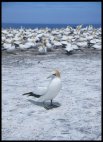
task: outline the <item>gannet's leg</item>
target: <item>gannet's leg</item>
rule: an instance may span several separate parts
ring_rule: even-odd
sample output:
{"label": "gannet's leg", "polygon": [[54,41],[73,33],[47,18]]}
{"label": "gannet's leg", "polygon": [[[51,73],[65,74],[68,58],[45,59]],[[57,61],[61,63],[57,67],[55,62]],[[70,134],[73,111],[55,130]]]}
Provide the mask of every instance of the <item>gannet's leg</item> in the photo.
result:
{"label": "gannet's leg", "polygon": [[46,102],[43,102],[44,108],[48,110],[53,108],[53,105],[48,105],[44,103]]}
{"label": "gannet's leg", "polygon": [[60,107],[58,105],[54,104],[53,103],[52,99],[50,105],[46,104],[44,103],[46,102],[43,102],[44,108],[48,110],[53,108]]}
{"label": "gannet's leg", "polygon": [[53,104],[53,103],[52,99],[51,102],[50,107],[51,105],[53,109],[53,106],[55,108],[60,106],[61,105]]}
{"label": "gannet's leg", "polygon": [[51,107],[53,104],[51,99],[51,105],[50,103]]}

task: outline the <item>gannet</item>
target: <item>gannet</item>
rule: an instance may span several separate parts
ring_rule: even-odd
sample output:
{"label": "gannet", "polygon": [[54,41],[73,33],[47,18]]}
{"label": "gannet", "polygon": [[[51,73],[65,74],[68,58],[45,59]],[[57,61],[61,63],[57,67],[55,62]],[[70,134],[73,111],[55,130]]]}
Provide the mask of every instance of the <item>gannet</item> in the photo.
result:
{"label": "gannet", "polygon": [[38,50],[40,54],[46,54],[47,53],[46,40],[43,40],[41,44],[40,45],[39,47],[38,45]]}
{"label": "gannet", "polygon": [[10,43],[4,43],[3,45],[4,49],[5,49],[9,52],[10,52],[15,50],[15,46],[13,41]]}
{"label": "gannet", "polygon": [[[59,92],[61,88],[61,81],[60,72],[58,70],[54,70],[52,74],[53,75],[51,75],[47,78],[51,78],[51,81],[47,88],[43,89],[45,90],[42,90],[41,94],[40,92],[35,93],[31,92],[23,94],[24,95],[35,96],[33,97],[39,98],[39,101],[43,102],[45,108],[46,106],[46,109],[49,109],[53,107],[53,106],[57,106],[53,104],[52,100],[56,97]],[[47,106],[45,105],[45,101],[49,101],[47,100],[51,100],[51,102],[49,106]]]}

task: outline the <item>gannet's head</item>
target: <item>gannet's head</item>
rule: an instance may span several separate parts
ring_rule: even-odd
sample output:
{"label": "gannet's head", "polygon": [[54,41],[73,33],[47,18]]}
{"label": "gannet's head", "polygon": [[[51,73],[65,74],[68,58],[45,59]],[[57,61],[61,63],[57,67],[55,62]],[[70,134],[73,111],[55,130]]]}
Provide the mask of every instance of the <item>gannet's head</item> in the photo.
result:
{"label": "gannet's head", "polygon": [[52,75],[51,75],[47,78],[52,78],[56,77],[60,78],[60,72],[58,70],[54,70],[52,73]]}
{"label": "gannet's head", "polygon": [[60,78],[60,72],[58,70],[54,70],[52,75],[53,75]]}

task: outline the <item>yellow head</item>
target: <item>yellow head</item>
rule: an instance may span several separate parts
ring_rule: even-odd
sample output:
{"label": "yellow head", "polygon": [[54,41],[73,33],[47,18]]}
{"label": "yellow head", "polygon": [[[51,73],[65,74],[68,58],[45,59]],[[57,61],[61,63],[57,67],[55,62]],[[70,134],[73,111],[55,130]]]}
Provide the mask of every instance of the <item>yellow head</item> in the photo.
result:
{"label": "yellow head", "polygon": [[60,73],[57,69],[55,70],[54,70],[52,75],[53,75],[60,78]]}
{"label": "yellow head", "polygon": [[51,75],[46,78],[52,78],[56,77],[60,78],[60,74],[59,69],[58,71],[57,69],[53,71]]}

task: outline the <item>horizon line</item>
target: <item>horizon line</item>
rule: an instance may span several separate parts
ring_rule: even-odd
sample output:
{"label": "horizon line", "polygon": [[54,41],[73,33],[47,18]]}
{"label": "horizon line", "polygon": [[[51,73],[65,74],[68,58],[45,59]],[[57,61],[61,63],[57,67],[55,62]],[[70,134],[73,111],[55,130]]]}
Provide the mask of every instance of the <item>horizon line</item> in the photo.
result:
{"label": "horizon line", "polygon": [[6,22],[8,23],[4,22],[1,24],[59,24],[57,25],[63,24],[67,24],[65,25],[70,24],[83,24],[81,25],[88,24],[102,24],[100,23],[18,23],[12,22],[14,23],[10,22]]}

